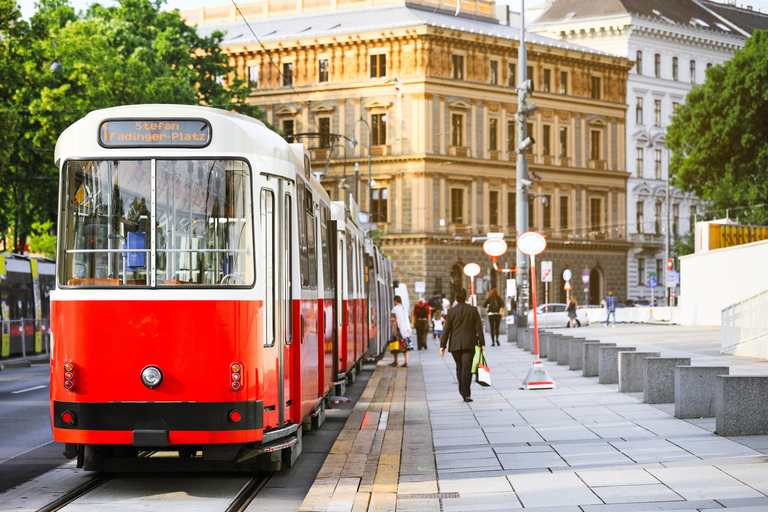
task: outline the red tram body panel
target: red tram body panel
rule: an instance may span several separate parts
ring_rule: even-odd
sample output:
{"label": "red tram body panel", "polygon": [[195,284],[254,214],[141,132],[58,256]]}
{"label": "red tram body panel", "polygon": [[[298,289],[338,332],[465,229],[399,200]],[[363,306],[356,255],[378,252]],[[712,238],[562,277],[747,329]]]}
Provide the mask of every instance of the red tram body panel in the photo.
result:
{"label": "red tram body panel", "polygon": [[55,289],[51,293],[51,413],[54,436],[85,469],[120,470],[116,461],[135,457],[139,450],[178,451],[180,460],[226,461],[239,470],[293,463],[301,450],[301,428],[320,426],[331,392],[341,392],[361,368],[362,357],[384,346],[383,340],[372,341],[368,320],[374,292],[378,309],[392,307],[381,301],[381,283],[392,280],[367,264],[371,257],[381,258],[358,225],[355,201],[332,203],[309,169],[309,159],[302,145],[287,143],[256,120],[216,109],[172,105],[123,106],[91,113],[64,131],[56,146],[56,160],[61,169],[59,239]]}

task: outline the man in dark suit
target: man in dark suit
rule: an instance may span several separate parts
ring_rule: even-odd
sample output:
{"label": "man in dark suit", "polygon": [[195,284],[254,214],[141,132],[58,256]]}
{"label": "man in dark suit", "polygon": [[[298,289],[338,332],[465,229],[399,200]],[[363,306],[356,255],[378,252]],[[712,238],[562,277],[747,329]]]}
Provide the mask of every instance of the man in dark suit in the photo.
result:
{"label": "man in dark suit", "polygon": [[446,347],[450,343],[450,351],[456,363],[457,378],[459,385],[459,391],[465,402],[472,402],[470,389],[471,383],[471,368],[475,351],[475,346],[481,346],[483,351],[485,350],[485,342],[481,318],[476,307],[466,304],[467,293],[465,289],[461,289],[456,296],[457,305],[449,309],[440,343],[440,355],[444,355]]}

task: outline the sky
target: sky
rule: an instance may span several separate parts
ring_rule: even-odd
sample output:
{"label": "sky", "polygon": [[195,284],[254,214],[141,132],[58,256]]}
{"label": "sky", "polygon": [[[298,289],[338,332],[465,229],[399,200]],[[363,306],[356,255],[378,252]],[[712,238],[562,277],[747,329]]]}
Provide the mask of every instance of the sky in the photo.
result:
{"label": "sky", "polygon": [[[164,7],[170,10],[177,8],[180,10],[186,10],[209,6],[213,7],[231,4],[231,0],[166,0]],[[21,8],[23,17],[27,19],[34,13],[36,0],[17,0]],[[768,12],[768,0],[736,0],[737,5],[751,5],[756,10],[762,9],[763,12]],[[95,0],[69,0],[69,4],[77,10],[84,10]],[[497,0],[497,3],[510,5],[512,11],[519,11],[522,0]],[[545,2],[547,0],[525,0],[526,8],[537,6]],[[118,0],[101,0],[97,3],[104,5],[116,4]],[[255,0],[236,0],[238,4],[245,3],[249,3]]]}

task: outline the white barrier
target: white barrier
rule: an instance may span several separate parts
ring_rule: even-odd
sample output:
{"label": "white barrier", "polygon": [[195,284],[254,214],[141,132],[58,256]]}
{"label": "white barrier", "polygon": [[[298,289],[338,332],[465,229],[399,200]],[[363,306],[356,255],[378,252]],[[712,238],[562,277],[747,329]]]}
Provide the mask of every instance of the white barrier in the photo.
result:
{"label": "white barrier", "polygon": [[[679,309],[666,306],[660,307],[639,306],[639,307],[616,308],[616,323],[641,323],[664,322],[671,322],[673,319],[673,310]],[[607,314],[607,309],[595,306],[584,308],[591,323],[605,323]]]}

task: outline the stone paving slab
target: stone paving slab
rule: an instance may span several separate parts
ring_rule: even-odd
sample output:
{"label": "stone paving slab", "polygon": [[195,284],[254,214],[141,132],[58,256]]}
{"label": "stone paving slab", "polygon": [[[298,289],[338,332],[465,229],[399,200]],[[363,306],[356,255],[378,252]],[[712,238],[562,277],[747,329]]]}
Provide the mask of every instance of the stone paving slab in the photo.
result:
{"label": "stone paving slab", "polygon": [[[458,393],[453,360],[434,351],[412,353],[409,368],[392,369],[380,363],[345,431],[338,441],[307,498],[312,504],[307,510],[479,511],[524,509],[533,512],[643,512],[652,510],[697,511],[726,508],[735,512],[768,512],[768,436],[717,437],[714,419],[681,420],[674,417],[674,404],[659,406],[642,403],[642,393],[618,394],[618,384],[598,384],[598,377],[586,377],[554,362],[543,362],[557,387],[547,390],[521,390],[520,385],[536,356],[502,340],[502,347],[487,347],[486,354],[493,377],[493,387],[485,388],[472,384],[472,403],[464,403]],[[716,355],[719,337],[698,331],[653,328],[652,337],[633,327],[610,329],[580,329],[584,337],[672,356],[691,357],[691,363],[727,365],[732,361],[756,374],[768,374],[768,364]],[[672,353],[649,342],[673,339],[676,331],[685,338],[675,342]],[[385,430],[371,429],[371,419],[389,412]],[[686,339],[701,355],[685,350]],[[369,427],[360,429],[367,411]],[[705,346],[701,340],[711,340],[713,347]]]}

